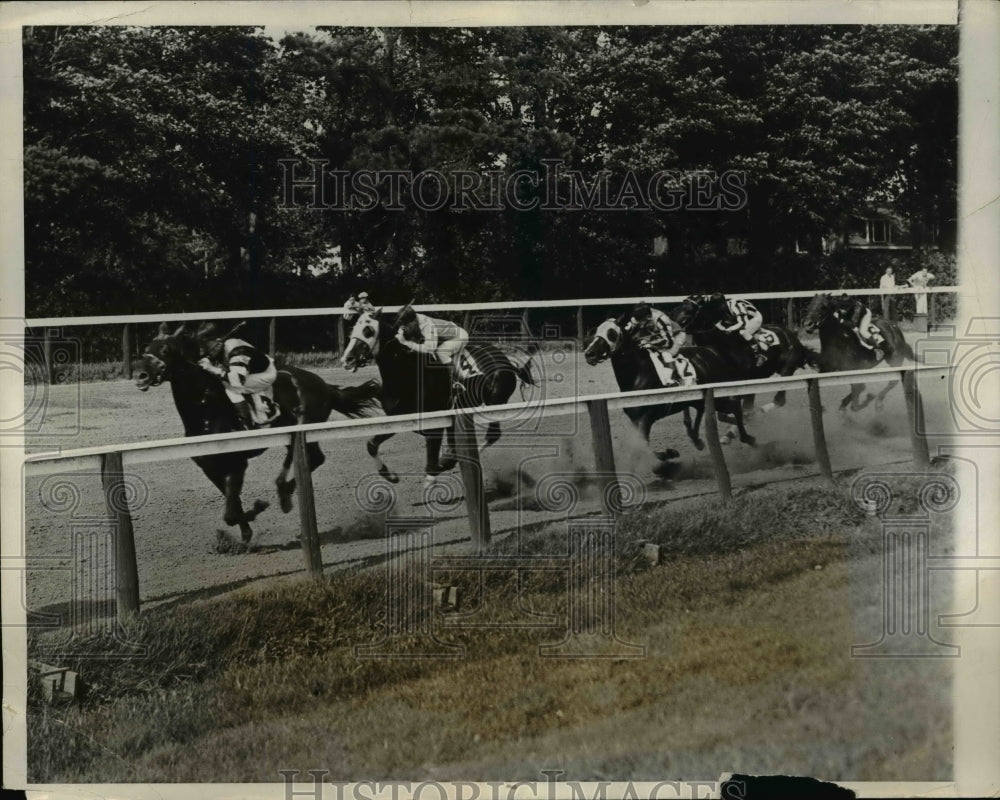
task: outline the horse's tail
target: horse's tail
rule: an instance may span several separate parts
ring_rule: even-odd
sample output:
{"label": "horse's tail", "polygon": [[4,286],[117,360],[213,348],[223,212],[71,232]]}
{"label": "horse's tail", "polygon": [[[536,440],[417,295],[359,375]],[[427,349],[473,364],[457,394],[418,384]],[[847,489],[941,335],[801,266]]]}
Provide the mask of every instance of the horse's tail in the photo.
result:
{"label": "horse's tail", "polygon": [[536,383],[532,373],[532,358],[529,357],[527,361],[522,366],[515,366],[515,372],[523,384],[534,386]]}
{"label": "horse's tail", "polygon": [[381,384],[375,380],[370,380],[357,386],[340,387],[332,384],[327,384],[332,409],[348,417],[370,416],[381,407],[378,399],[381,392]]}

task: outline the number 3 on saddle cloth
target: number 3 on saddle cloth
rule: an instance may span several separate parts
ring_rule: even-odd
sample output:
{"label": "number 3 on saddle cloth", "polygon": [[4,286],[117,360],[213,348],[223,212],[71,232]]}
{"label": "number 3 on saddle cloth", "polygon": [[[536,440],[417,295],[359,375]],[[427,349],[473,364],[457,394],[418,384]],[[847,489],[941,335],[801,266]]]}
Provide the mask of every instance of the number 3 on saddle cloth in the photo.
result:
{"label": "number 3 on saddle cloth", "polygon": [[758,365],[767,359],[767,353],[770,348],[780,346],[780,339],[776,333],[765,328],[761,328],[753,334],[753,340],[752,344],[758,355]]}
{"label": "number 3 on saddle cloth", "polygon": [[249,404],[253,421],[256,427],[265,427],[269,425],[280,415],[280,410],[273,398],[273,386],[260,392],[244,396]]}
{"label": "number 3 on saddle cloth", "polygon": [[453,403],[466,389],[465,382],[472,378],[484,375],[485,373],[474,356],[466,348],[460,351],[455,360],[453,370]]}
{"label": "number 3 on saddle cloth", "polygon": [[678,385],[693,386],[697,381],[697,375],[687,358],[679,354],[672,357],[665,351],[649,347],[646,348],[661,384],[666,387]]}

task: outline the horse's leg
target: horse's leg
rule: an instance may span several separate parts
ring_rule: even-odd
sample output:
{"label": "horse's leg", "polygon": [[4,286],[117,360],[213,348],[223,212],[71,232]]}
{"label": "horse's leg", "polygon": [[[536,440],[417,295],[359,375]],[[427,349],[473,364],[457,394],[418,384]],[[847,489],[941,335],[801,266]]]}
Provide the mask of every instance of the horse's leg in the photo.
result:
{"label": "horse's leg", "polygon": [[[241,500],[245,472],[245,468],[228,472],[225,477],[225,505],[224,520],[228,526],[238,525],[241,531],[242,541],[248,548],[252,546],[253,532],[249,524],[248,517],[244,512]],[[255,508],[254,516],[260,512]]]}
{"label": "horse's leg", "polygon": [[280,472],[275,482],[277,489],[281,511],[288,514],[293,508],[292,496],[296,487],[296,483],[294,479],[289,480],[288,476],[293,460],[293,449],[291,445],[288,445],[286,455]]}
{"label": "horse's leg", "polygon": [[751,446],[755,445],[757,439],[748,433],[745,427],[741,405],[737,402],[735,405],[734,414],[736,421],[736,425],[741,442]]}
{"label": "horse's leg", "polygon": [[[650,441],[650,437],[652,425],[659,417],[655,416],[653,412],[649,411],[640,415],[634,419],[630,418],[633,423],[642,436],[645,443],[652,449]],[[663,451],[653,451],[654,456],[661,461],[677,458],[680,454],[672,448],[668,448]],[[687,407],[683,412],[687,415]],[[685,422],[688,424],[689,420]]]}
{"label": "horse's leg", "polygon": [[865,409],[875,398],[875,394],[868,392],[863,401],[859,402],[858,398],[860,398],[861,394],[864,390],[865,386],[864,384],[857,384],[857,390],[855,395],[855,399],[852,405],[852,410],[856,412]]}
{"label": "horse's leg", "polygon": [[898,381],[892,381],[887,384],[883,390],[879,392],[875,399],[875,410],[881,412],[884,407],[884,397],[897,385]]}
{"label": "horse's leg", "polygon": [[491,421],[487,427],[484,445],[481,449],[481,451],[498,441],[501,435],[501,430],[500,423],[496,421]]}
{"label": "horse's leg", "polygon": [[436,478],[442,471],[439,459],[444,433],[443,429],[436,429],[421,432],[425,439],[426,450],[425,471],[425,487],[434,483]]}
{"label": "horse's leg", "polygon": [[696,413],[694,422],[690,424],[690,418],[688,412],[688,407],[684,408],[685,425],[688,435],[697,450],[703,450],[705,445],[699,434],[701,422],[704,414],[704,405],[700,403],[696,405]]}
{"label": "horse's leg", "polygon": [[366,447],[368,454],[374,459],[377,469],[378,474],[391,483],[399,483],[399,476],[388,468],[379,456],[379,448],[381,444],[396,434],[392,433],[383,433],[374,435],[367,443]]}

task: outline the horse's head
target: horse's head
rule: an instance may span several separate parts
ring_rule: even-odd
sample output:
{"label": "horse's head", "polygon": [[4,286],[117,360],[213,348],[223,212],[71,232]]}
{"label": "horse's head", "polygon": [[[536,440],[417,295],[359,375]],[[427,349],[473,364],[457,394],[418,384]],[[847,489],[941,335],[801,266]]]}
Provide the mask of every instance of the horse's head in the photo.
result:
{"label": "horse's head", "polygon": [[136,387],[142,391],[170,380],[172,368],[179,362],[191,362],[198,358],[198,346],[196,341],[185,333],[185,324],[183,323],[171,334],[167,323],[161,323],[158,334],[143,351],[141,368],[135,379]]}
{"label": "horse's head", "polygon": [[381,318],[381,310],[362,313],[353,327],[349,342],[342,357],[342,366],[353,371],[370,363],[378,354],[380,348]]}
{"label": "horse's head", "polygon": [[584,357],[589,366],[593,366],[609,358],[620,350],[622,346],[624,334],[622,326],[618,320],[611,318],[598,325],[591,340],[584,351]]}
{"label": "horse's head", "polygon": [[812,298],[803,318],[803,329],[806,333],[813,334],[823,323],[830,315],[833,309],[833,301],[829,294],[821,293],[816,295]]}
{"label": "horse's head", "polygon": [[690,295],[679,304],[669,311],[668,315],[681,329],[686,331],[704,312],[709,299],[702,295]]}

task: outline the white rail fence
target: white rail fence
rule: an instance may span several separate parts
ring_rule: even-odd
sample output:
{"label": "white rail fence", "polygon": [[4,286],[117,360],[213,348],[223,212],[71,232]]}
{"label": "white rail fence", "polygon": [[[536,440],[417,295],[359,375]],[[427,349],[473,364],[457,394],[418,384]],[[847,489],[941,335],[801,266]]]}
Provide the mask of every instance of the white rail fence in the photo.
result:
{"label": "white rail fence", "polygon": [[366,437],[379,433],[427,430],[455,425],[455,454],[459,461],[473,544],[477,552],[485,552],[490,540],[490,521],[474,424],[475,418],[502,421],[524,420],[526,415],[539,414],[544,418],[585,412],[589,414],[597,473],[603,482],[601,494],[603,513],[616,517],[621,510],[608,410],[666,402],[704,401],[706,434],[718,489],[724,502],[731,498],[730,478],[718,432],[715,410],[715,399],[769,391],[807,389],[816,457],[822,476],[834,479],[827,449],[820,402],[819,387],[902,380],[914,460],[919,468],[929,465],[929,452],[923,432],[923,407],[916,379],[917,372],[948,373],[952,366],[916,364],[890,368],[792,376],[623,393],[612,393],[516,403],[468,411],[453,410],[401,416],[342,420],[283,428],[116,445],[25,456],[24,479],[83,470],[101,470],[108,513],[115,524],[116,596],[119,614],[138,612],[140,605],[134,534],[124,486],[124,466],[280,446],[292,445],[299,498],[300,533],[307,571],[316,578],[323,574],[312,481],[305,450],[306,443]]}
{"label": "white rail fence", "polygon": [[[324,316],[336,317],[336,352],[341,355],[346,343],[343,305],[335,307],[151,314],[38,318],[25,321],[26,329],[41,330],[45,381],[54,382],[55,367],[51,355],[52,329],[80,326],[122,325],[122,376],[131,377],[136,325],[164,322],[192,322],[204,320],[233,320],[268,319],[268,353],[277,353],[277,320],[281,318],[319,317]],[[419,304],[413,307],[420,312],[464,312],[464,325],[468,330],[472,314],[490,315],[511,314],[512,310],[520,309],[522,329],[531,331],[529,315],[533,309],[576,309],[575,334],[578,342],[584,342],[585,332],[583,309],[595,307],[629,306],[644,302],[655,305],[679,303],[689,295],[656,296],[534,301],[511,301],[471,303]],[[883,294],[875,289],[856,289],[842,290],[820,289],[807,291],[736,293],[730,297],[752,300],[787,300],[784,324],[790,328],[795,328],[794,301],[808,299],[821,292],[871,297]],[[889,297],[926,294],[929,302],[927,320],[931,325],[936,319],[934,300],[936,295],[956,293],[961,289],[955,285],[920,288],[903,288],[887,293]],[[402,306],[384,306],[387,312],[397,312]]]}

